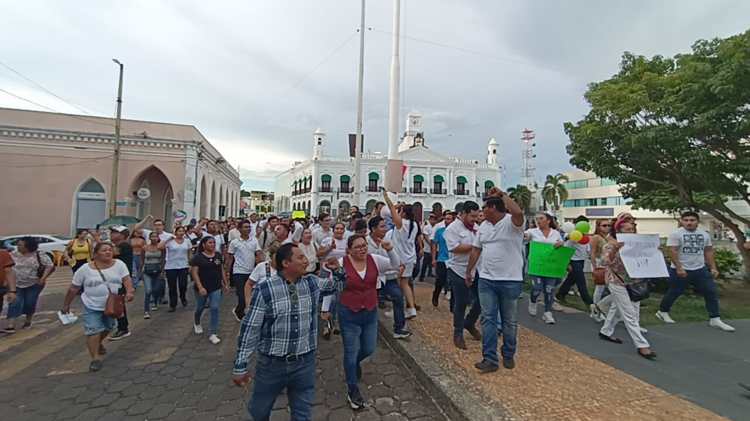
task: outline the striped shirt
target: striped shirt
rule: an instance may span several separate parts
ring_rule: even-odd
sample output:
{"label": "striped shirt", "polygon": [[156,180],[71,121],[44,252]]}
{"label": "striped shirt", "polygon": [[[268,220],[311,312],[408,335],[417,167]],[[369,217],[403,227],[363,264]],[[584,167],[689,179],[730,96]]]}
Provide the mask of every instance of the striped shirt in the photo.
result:
{"label": "striped shirt", "polygon": [[[291,287],[278,272],[270,278],[257,284],[253,293],[248,312],[242,321],[238,341],[238,345],[233,374],[240,375],[247,372],[248,358],[255,352],[278,357],[301,355],[316,349],[317,344],[319,309],[318,305],[320,296],[333,293],[344,279],[342,276],[319,277],[312,275],[303,276]],[[293,288],[296,288],[296,301],[292,296]],[[323,274],[331,273],[324,269]]]}

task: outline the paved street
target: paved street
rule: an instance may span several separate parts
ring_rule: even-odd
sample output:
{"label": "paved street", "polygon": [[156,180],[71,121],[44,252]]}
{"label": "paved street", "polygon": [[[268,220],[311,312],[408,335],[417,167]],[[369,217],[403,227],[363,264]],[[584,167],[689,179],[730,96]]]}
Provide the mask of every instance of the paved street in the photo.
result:
{"label": "paved street", "polygon": [[[11,336],[0,337],[0,410],[3,419],[18,421],[25,420],[190,420],[247,420],[245,407],[249,392],[232,385],[230,379],[238,325],[229,313],[234,301],[233,295],[223,302],[220,336],[223,340],[218,346],[211,345],[205,337],[192,334],[192,306],[170,314],[164,308],[153,314],[152,320],[142,320],[142,296],[139,292],[134,303],[129,306],[133,335],[123,341],[107,344],[108,353],[102,371],[96,374],[88,373],[88,359],[80,323],[65,328],[56,322],[45,322]],[[340,337],[335,337],[330,341],[320,340],[317,389],[313,420],[434,420],[445,419],[433,402],[416,384],[414,378],[387,347],[381,343],[373,359],[364,364],[363,393],[373,406],[356,414],[346,406],[341,360],[342,348]],[[287,420],[286,399],[282,396],[277,403],[271,420]],[[49,309],[59,305],[62,297],[59,292],[45,295],[45,306]],[[209,319],[207,311],[204,315],[204,327]]]}

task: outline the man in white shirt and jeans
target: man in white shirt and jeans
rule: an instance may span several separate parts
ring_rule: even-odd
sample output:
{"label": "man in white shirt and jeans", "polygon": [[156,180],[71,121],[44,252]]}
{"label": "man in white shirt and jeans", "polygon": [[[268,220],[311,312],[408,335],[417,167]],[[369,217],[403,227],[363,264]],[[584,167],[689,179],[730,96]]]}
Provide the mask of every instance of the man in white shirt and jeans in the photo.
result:
{"label": "man in white shirt and jeans", "polygon": [[709,317],[709,326],[732,333],[736,329],[720,320],[718,292],[714,279],[719,273],[716,264],[710,235],[706,231],[698,229],[699,215],[691,210],[681,214],[681,227],[669,236],[667,242],[672,263],[669,272],[670,276],[669,287],[660,304],[660,308],[655,316],[664,322],[671,324],[676,322],[670,317],[669,312],[673,304],[683,293],[688,283],[692,283],[697,290],[702,292]]}
{"label": "man in white shirt and jeans", "polygon": [[522,209],[506,194],[496,187],[491,189],[483,207],[485,220],[479,227],[474,243],[465,277],[466,284],[471,285],[474,281],[474,271],[478,262],[479,280],[478,292],[482,310],[482,348],[483,360],[474,366],[483,373],[498,371],[499,361],[497,352],[498,310],[502,318],[502,331],[503,341],[502,350],[503,366],[509,370],[515,367],[514,358],[517,340],[517,324],[518,302],[522,289],[523,279],[523,255],[524,217]]}
{"label": "man in white shirt and jeans", "polygon": [[235,287],[238,299],[238,303],[233,312],[234,316],[237,321],[241,321],[244,317],[247,304],[244,292],[245,285],[258,262],[264,258],[263,252],[260,248],[256,239],[250,235],[252,229],[251,222],[245,220],[239,223],[240,238],[234,240],[229,244],[226,270],[232,272],[231,279],[232,283]]}

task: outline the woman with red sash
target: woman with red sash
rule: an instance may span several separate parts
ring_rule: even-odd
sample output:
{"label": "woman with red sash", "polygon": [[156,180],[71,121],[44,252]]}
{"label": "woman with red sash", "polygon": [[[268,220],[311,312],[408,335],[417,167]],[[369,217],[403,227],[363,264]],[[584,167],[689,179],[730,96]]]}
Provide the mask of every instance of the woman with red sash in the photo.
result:
{"label": "woman with red sash", "polygon": [[333,276],[346,278],[339,285],[343,285],[338,306],[340,326],[344,347],[344,368],[348,391],[348,400],[351,408],[357,410],[365,407],[365,401],[357,386],[362,375],[360,363],[374,352],[377,340],[377,330],[378,278],[380,273],[398,268],[400,264],[398,256],[389,242],[384,241],[380,244],[388,253],[388,259],[378,255],[369,254],[366,236],[354,235],[347,240],[347,256],[340,259],[341,268]]}

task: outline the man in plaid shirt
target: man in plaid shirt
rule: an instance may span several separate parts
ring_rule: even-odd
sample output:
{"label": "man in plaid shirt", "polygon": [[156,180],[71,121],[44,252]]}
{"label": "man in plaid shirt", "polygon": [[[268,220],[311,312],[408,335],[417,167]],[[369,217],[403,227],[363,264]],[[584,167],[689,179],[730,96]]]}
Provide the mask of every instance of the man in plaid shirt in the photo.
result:
{"label": "man in plaid shirt", "polygon": [[[242,322],[238,339],[238,349],[233,371],[233,382],[239,386],[246,386],[251,379],[248,369],[248,358],[257,350],[254,391],[247,407],[251,417],[256,420],[267,420],[278,395],[286,388],[291,411],[291,420],[310,420],[315,390],[315,353],[317,344],[319,309],[319,296],[334,293],[342,277],[319,277],[312,275],[304,276],[309,261],[295,244],[284,244],[274,256],[278,274],[256,285],[247,314]],[[338,261],[331,261],[329,270],[339,270]]]}

